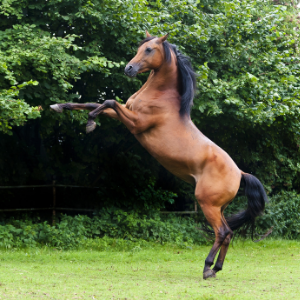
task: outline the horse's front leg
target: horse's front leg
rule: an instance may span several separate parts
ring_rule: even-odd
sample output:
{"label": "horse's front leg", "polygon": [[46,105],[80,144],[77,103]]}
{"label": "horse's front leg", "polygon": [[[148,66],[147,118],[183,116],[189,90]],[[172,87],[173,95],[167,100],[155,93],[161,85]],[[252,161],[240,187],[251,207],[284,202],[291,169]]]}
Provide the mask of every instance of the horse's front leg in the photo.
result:
{"label": "horse's front leg", "polygon": [[75,103],[58,103],[60,104],[56,104],[50,105],[50,108],[56,112],[61,113],[62,113],[64,109],[71,110],[87,110],[92,111],[99,107],[102,104],[92,103],[87,103],[83,104]]}
{"label": "horse's front leg", "polygon": [[94,110],[89,113],[88,121],[86,127],[86,132],[88,133],[94,130],[96,126],[94,119],[100,114],[102,114],[112,118],[115,118],[122,122],[130,131],[131,133],[136,134],[140,132],[138,131],[143,131],[144,128],[148,126],[146,120],[140,121],[138,117],[137,113],[130,110],[123,105],[119,104],[116,100],[106,100],[103,104]]}

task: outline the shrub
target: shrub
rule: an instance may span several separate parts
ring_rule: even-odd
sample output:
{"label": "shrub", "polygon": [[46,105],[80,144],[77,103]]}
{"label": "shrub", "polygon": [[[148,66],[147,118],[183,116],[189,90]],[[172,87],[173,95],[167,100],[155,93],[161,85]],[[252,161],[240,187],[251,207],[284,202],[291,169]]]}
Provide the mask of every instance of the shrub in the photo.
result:
{"label": "shrub", "polygon": [[274,196],[270,198],[270,203],[266,206],[266,210],[264,215],[258,219],[257,223],[258,227],[261,231],[266,230],[272,226],[274,226],[272,236],[275,237],[279,237],[289,239],[300,239],[300,195],[295,192],[288,192],[282,191],[281,193]]}
{"label": "shrub", "polygon": [[61,215],[61,220],[54,226],[49,225],[47,221],[39,223],[35,223],[30,220],[11,220],[9,224],[0,226],[0,247],[9,248],[16,247],[20,248],[25,247],[33,247],[45,245],[52,247],[58,247],[62,249],[72,249],[85,246],[91,243],[90,239],[94,239],[106,237],[131,241],[149,241],[163,243],[172,242],[178,245],[197,244],[204,243],[204,239],[196,228],[196,222],[191,218],[182,218],[174,215],[162,216],[157,212],[150,216],[143,215],[136,212],[127,212],[120,210],[109,208],[101,210],[97,215],[92,218],[84,215],[71,216]]}
{"label": "shrub", "polygon": [[[300,239],[300,195],[293,191],[282,191],[282,192],[271,197],[269,197],[269,202],[266,206],[265,211],[263,216],[257,218],[256,223],[256,229],[257,233],[262,234],[272,227],[273,229],[271,236],[276,238],[295,239]],[[225,215],[230,215],[235,213],[240,210],[244,210],[247,202],[247,200],[244,196],[240,196],[231,203],[225,211]]]}
{"label": "shrub", "polygon": [[[91,247],[95,248],[99,250],[112,247],[115,249],[131,249],[132,245],[143,244],[147,242],[174,243],[179,246],[185,246],[195,244],[205,244],[206,240],[198,229],[195,220],[189,217],[181,217],[173,215],[162,215],[157,211],[153,211],[147,215],[136,211],[126,211],[112,207],[102,209],[92,218],[85,215],[70,216],[62,214],[59,221],[55,226],[51,226],[47,221],[41,222],[35,222],[33,220],[8,220],[5,225],[0,225],[0,247],[5,248],[13,248],[36,247],[46,245],[50,247],[57,247],[63,249],[71,249]],[[266,207],[265,214],[257,219],[257,233],[263,233],[273,226],[273,232],[271,236],[277,238],[296,239],[300,239],[300,196],[295,192],[282,192],[270,198],[270,202]],[[228,213],[233,213],[243,206],[243,198],[239,197],[228,209]]]}

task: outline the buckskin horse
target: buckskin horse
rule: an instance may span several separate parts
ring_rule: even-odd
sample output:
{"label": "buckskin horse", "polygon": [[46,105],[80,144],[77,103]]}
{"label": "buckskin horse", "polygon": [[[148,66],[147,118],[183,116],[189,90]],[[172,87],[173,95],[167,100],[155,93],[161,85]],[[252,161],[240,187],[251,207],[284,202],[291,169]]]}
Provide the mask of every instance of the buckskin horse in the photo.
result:
{"label": "buckskin horse", "polygon": [[[267,198],[266,192],[258,179],[252,175],[242,172],[226,152],[201,133],[191,120],[190,113],[196,86],[196,75],[192,68],[189,58],[180,53],[176,46],[167,42],[167,35],[160,37],[151,36],[147,31],[147,36],[140,44],[136,55],[125,67],[125,74],[130,77],[134,77],[140,73],[151,71],[145,84],[123,105],[114,100],[106,100],[102,104],[92,103],[81,104],[71,103],[62,103],[51,105],[51,109],[59,113],[64,109],[73,110],[90,110],[86,127],[87,134],[97,127],[94,119],[100,114],[121,121],[152,156],[169,171],[183,180],[195,186],[195,196],[208,222],[212,226],[215,236],[214,244],[206,259],[203,274],[204,279],[215,277],[217,272],[221,270],[234,230],[248,225],[248,228],[253,228],[255,218],[263,212]],[[245,211],[240,212],[226,219],[223,213],[228,204],[234,199],[241,185],[243,185],[245,194],[248,199],[248,205]],[[219,250],[220,250],[217,260],[212,269],[211,267]]]}

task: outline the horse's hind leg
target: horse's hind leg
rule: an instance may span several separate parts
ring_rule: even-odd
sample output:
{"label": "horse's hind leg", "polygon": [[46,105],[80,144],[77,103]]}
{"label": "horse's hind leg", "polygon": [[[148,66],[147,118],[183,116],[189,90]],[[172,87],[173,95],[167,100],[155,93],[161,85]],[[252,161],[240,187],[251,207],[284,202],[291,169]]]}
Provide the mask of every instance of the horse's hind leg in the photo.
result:
{"label": "horse's hind leg", "polygon": [[214,266],[213,270],[215,273],[222,270],[222,268],[225,258],[231,239],[233,235],[233,233],[226,221],[225,216],[224,218],[223,212],[221,212],[222,216],[222,220],[226,227],[227,227],[227,231],[229,231],[222,244],[221,249],[218,256],[217,260]]}
{"label": "horse's hind leg", "polygon": [[226,238],[231,231],[229,227],[224,222],[222,218],[221,208],[210,205],[204,205],[206,206],[200,204],[202,209],[205,216],[207,220],[213,228],[215,235],[215,241],[212,248],[209,253],[205,261],[205,264],[203,272],[203,279],[205,279],[216,276],[216,270],[209,268],[213,265],[215,257],[223,243]]}
{"label": "horse's hind leg", "polygon": [[50,108],[56,112],[61,113],[63,112],[63,109],[72,110],[87,110],[91,111],[94,110],[100,106],[102,104],[92,103],[87,103],[83,104],[75,103],[58,103],[60,104],[56,104],[50,105]]}

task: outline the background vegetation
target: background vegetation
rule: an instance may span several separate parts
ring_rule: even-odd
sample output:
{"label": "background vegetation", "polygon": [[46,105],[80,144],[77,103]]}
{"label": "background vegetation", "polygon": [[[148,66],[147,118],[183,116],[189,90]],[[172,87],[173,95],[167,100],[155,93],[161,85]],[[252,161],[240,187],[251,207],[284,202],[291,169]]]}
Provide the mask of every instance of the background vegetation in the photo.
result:
{"label": "background vegetation", "polygon": [[[0,185],[41,184],[52,182],[54,176],[59,183],[101,187],[98,193],[87,192],[83,197],[72,191],[65,193],[64,201],[70,205],[104,207],[148,216],[164,207],[184,208],[185,203],[192,203],[192,188],[175,178],[162,168],[135,140],[123,125],[114,120],[99,118],[97,129],[89,135],[85,134],[86,112],[67,112],[59,115],[49,111],[49,105],[59,102],[100,102],[113,98],[123,102],[141,86],[148,75],[140,75],[133,80],[122,74],[124,66],[135,54],[138,42],[144,38],[146,28],[152,35],[170,34],[169,41],[178,45],[179,49],[190,57],[198,76],[198,93],[195,99],[192,114],[193,120],[202,132],[228,152],[242,170],[255,174],[263,183],[271,199],[265,218],[260,222],[261,230],[275,223],[277,234],[290,238],[299,238],[299,222],[300,217],[299,192],[300,83],[299,76],[300,69],[298,37],[298,13],[292,4],[259,0],[255,1],[191,0],[154,1],[134,0],[19,0],[5,0],[0,3]],[[1,207],[13,207],[21,202],[23,206],[45,203],[47,195],[32,194],[30,200],[23,194],[10,191],[1,191]],[[233,210],[243,205],[243,200],[239,199],[229,210]]]}

